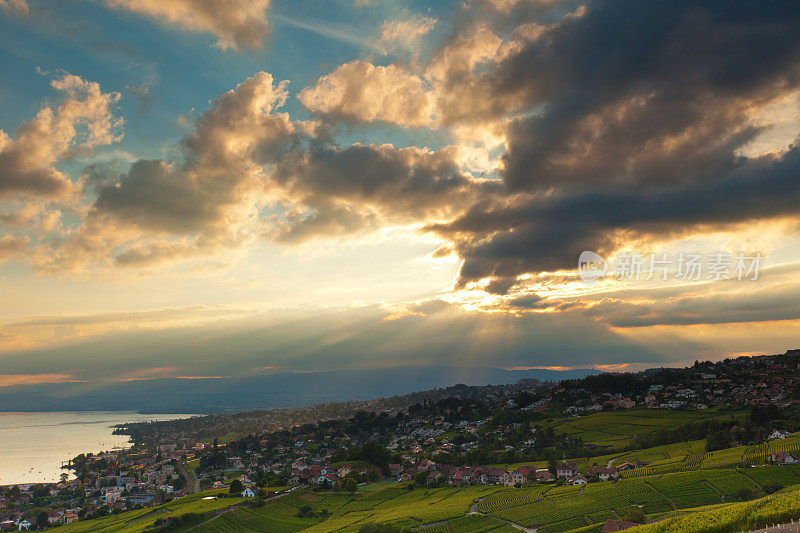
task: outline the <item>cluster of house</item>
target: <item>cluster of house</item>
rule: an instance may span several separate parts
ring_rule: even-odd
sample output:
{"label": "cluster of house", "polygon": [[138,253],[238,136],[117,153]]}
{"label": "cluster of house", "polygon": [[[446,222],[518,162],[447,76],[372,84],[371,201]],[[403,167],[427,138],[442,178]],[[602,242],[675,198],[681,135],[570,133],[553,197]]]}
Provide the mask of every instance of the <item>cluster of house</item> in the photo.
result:
{"label": "cluster of house", "polygon": [[[68,479],[66,473],[60,483],[14,485],[15,491],[9,491],[10,487],[5,487],[4,496],[0,498],[0,531],[15,529],[25,532],[32,522],[38,522],[32,513],[46,512],[48,525],[70,524],[87,515],[91,515],[103,507],[118,511],[160,503],[174,492],[174,481],[182,476],[174,467],[171,459],[163,457],[175,451],[173,446],[167,446],[159,458],[150,454],[132,453],[125,451],[114,451],[86,457],[87,473],[80,479]],[[173,494],[179,496],[183,492]]]}
{"label": "cluster of house", "polygon": [[[70,524],[79,520],[78,513],[81,509],[55,510],[46,510],[48,524],[53,526]],[[0,522],[0,531],[18,530],[19,531],[30,531],[33,525],[28,519],[20,517],[15,519],[5,519]]]}
{"label": "cluster of house", "polygon": [[[28,531],[34,528],[34,524],[38,525],[39,521],[31,515],[31,507],[34,500],[34,489],[38,485],[30,484],[20,484],[14,486],[18,491],[15,497],[4,496],[0,498],[0,531],[16,530],[21,531]],[[67,507],[62,509],[48,508],[37,509],[38,513],[45,512],[47,524],[52,526],[69,524],[79,520],[80,507]],[[51,498],[56,497],[63,489],[80,482],[74,481],[48,485],[44,486]]]}
{"label": "cluster of house", "polygon": [[[509,471],[496,467],[478,466],[453,467],[449,465],[434,465],[428,467],[434,469],[428,476],[428,481],[439,481],[443,480],[451,484],[500,484],[508,486],[514,486],[535,482],[546,483],[561,479],[572,485],[582,485],[588,483],[589,478],[595,477],[602,481],[620,477],[620,472],[647,465],[647,462],[630,463],[626,462],[614,467],[602,467],[594,465],[589,467],[585,475],[579,472],[576,464],[565,460],[557,465],[554,474],[548,469],[527,465],[520,466],[513,470]],[[399,480],[412,479],[414,469],[412,465],[410,472],[400,475]]]}
{"label": "cluster of house", "polygon": [[[770,462],[779,465],[788,465],[800,462],[800,454],[793,452],[775,452],[770,455]],[[783,430],[776,429],[768,436],[769,440],[776,440],[785,439],[792,435],[791,433]]]}
{"label": "cluster of house", "polygon": [[372,477],[377,480],[384,478],[381,469],[375,468],[358,467],[348,464],[346,464],[338,468],[334,468],[329,465],[307,464],[303,461],[295,461],[292,465],[293,469],[291,475],[288,480],[290,485],[294,486],[303,485],[327,485],[333,487],[343,479],[352,474],[358,474],[363,477]]}
{"label": "cluster of house", "polygon": [[[490,466],[456,466],[445,464],[438,464],[426,458],[404,467],[400,464],[389,464],[390,477],[400,482],[417,481],[422,473],[427,484],[439,484],[444,483],[453,485],[478,484],[516,486],[531,483],[549,483],[563,478],[566,483],[574,485],[588,484],[588,478],[595,477],[602,481],[620,477],[620,472],[647,465],[645,462],[630,463],[626,462],[614,467],[590,466],[585,475],[579,472],[575,463],[566,461],[559,462],[553,474],[549,469],[527,465],[523,465],[511,470]],[[333,486],[352,472],[357,472],[364,476],[373,470],[377,476],[382,476],[379,469],[356,468],[346,464],[338,469],[328,466],[298,464],[288,481],[294,486],[303,485],[328,484]]]}
{"label": "cluster of house", "polygon": [[629,395],[605,393],[596,393],[580,388],[575,389],[555,388],[551,396],[567,406],[563,411],[567,414],[576,415],[611,408],[630,408],[638,405],[653,409],[687,409],[702,410],[724,404],[751,405],[766,405],[772,403],[782,407],[793,403],[794,381],[789,375],[800,371],[800,364],[793,363],[800,351],[792,349],[782,356],[742,357],[714,364],[705,362],[701,368],[689,370],[685,373],[675,376],[676,382],[651,384],[642,394]]}

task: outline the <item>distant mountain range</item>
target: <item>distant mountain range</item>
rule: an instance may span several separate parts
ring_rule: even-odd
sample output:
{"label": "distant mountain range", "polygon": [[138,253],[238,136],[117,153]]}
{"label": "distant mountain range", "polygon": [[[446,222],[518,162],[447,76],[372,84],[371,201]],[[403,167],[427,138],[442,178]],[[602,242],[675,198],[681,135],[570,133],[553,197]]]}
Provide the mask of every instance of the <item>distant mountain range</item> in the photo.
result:
{"label": "distant mountain range", "polygon": [[86,383],[66,383],[10,386],[0,390],[0,411],[134,410],[144,412],[206,413],[240,411],[282,407],[296,407],[328,402],[359,400],[391,396],[450,386],[459,383],[470,385],[497,385],[514,383],[520,379],[531,378],[546,382],[580,378],[600,372],[592,369],[579,369],[563,371],[545,370],[509,370],[479,367],[415,366],[395,368],[276,374],[229,378],[211,378],[193,379],[165,378],[130,381],[109,381]]}

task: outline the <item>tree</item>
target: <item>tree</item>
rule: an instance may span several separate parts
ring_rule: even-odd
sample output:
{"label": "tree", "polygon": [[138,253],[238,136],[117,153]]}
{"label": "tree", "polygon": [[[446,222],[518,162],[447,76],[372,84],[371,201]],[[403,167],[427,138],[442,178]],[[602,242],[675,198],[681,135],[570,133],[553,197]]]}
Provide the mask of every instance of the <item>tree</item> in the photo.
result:
{"label": "tree", "polygon": [[727,448],[729,444],[729,432],[722,430],[711,433],[706,439],[706,451],[709,452],[722,449]]}
{"label": "tree", "polygon": [[313,509],[308,505],[302,505],[298,510],[296,516],[299,518],[313,518],[314,514]]}
{"label": "tree", "polygon": [[548,470],[552,475],[556,475],[558,466],[558,461],[553,457],[551,457],[548,461]]}
{"label": "tree", "polygon": [[645,523],[646,519],[645,514],[641,508],[637,507],[631,507],[624,516],[624,520],[641,524]]}
{"label": "tree", "polygon": [[243,486],[240,480],[236,479],[231,482],[231,483],[229,487],[229,493],[232,494],[236,494],[242,492],[244,487]]}
{"label": "tree", "polygon": [[732,495],[733,499],[740,501],[747,501],[753,499],[757,494],[751,489],[745,487],[739,489]]}
{"label": "tree", "polygon": [[266,486],[267,477],[263,469],[257,468],[254,475],[254,480],[257,486],[262,487]]}
{"label": "tree", "polygon": [[43,510],[38,513],[36,517],[36,523],[39,528],[43,528],[47,527],[49,523],[48,520],[48,514],[47,512]]}
{"label": "tree", "polygon": [[351,477],[346,479],[345,484],[345,488],[348,492],[355,493],[357,489],[358,485],[355,479]]}

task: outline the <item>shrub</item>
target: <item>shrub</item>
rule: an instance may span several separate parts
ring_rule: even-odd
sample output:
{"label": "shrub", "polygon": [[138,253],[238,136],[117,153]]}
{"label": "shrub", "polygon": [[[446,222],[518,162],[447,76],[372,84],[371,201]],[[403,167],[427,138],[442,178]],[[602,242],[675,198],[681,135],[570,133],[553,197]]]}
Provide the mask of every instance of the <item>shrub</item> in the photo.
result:
{"label": "shrub", "polygon": [[151,528],[147,529],[147,533],[164,533],[181,530],[192,524],[202,521],[206,515],[199,513],[189,513],[175,517],[173,516],[165,518],[160,518],[156,520]]}
{"label": "shrub", "polygon": [[627,521],[634,522],[641,524],[645,523],[646,519],[645,514],[641,508],[637,507],[631,507],[625,515],[623,519]]}

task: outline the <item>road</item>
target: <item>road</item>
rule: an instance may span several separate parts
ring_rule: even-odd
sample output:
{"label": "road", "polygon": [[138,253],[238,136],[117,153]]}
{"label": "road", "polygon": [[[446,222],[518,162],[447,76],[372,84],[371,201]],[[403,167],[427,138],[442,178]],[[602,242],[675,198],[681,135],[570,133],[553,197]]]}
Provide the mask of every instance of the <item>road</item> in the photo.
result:
{"label": "road", "polygon": [[200,491],[200,483],[195,474],[187,469],[185,463],[178,461],[178,467],[181,473],[186,480],[186,487],[177,493],[177,497],[188,495],[186,494],[195,493]]}

